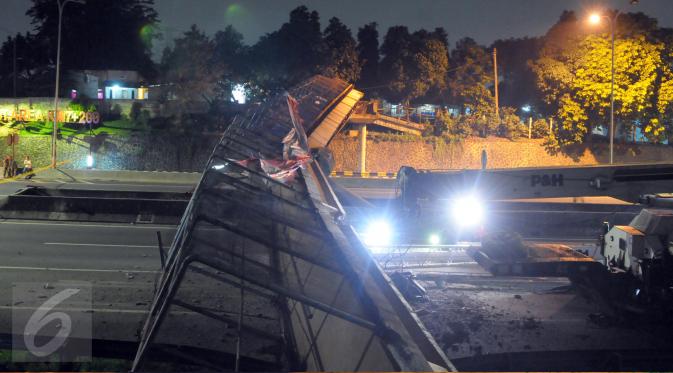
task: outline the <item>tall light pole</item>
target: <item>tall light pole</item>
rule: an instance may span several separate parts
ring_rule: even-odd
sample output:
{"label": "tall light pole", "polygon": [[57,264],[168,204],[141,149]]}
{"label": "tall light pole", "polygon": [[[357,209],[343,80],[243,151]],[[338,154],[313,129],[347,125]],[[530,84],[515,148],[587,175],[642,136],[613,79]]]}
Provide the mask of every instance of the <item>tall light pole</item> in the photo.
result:
{"label": "tall light pole", "polygon": [[493,61],[494,83],[494,92],[495,108],[495,112],[497,123],[500,123],[499,112],[499,101],[498,86],[499,80],[497,66],[497,52],[496,48],[493,48]]}
{"label": "tall light pole", "polygon": [[59,89],[60,67],[60,54],[61,38],[62,18],[64,7],[71,2],[82,4],[84,4],[85,0],[57,0],[58,6],[58,21],[57,44],[56,69],[54,104],[53,126],[52,139],[52,148],[51,167],[55,169],[57,160],[56,151],[57,121],[58,119],[58,101]]}
{"label": "tall light pole", "polygon": [[610,154],[609,158],[610,164],[613,164],[614,158],[614,150],[613,152],[614,144],[614,88],[615,66],[615,31],[617,20],[620,14],[618,9],[612,17],[595,13],[589,16],[589,23],[596,25],[600,23],[602,19],[607,19],[610,25],[611,43],[611,90],[610,97],[611,95],[610,114],[610,148],[609,150]]}

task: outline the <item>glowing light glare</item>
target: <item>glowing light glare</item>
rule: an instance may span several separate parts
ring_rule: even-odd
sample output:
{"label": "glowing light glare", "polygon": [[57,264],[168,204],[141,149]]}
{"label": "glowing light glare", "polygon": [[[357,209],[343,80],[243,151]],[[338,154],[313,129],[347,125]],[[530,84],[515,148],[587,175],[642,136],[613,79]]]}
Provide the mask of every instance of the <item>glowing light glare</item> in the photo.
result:
{"label": "glowing light glare", "polygon": [[452,206],[451,210],[454,221],[461,227],[467,227],[479,225],[483,221],[484,213],[483,207],[481,202],[475,195],[470,195],[452,200]]}
{"label": "glowing light glare", "polygon": [[119,84],[116,84],[112,86],[112,89],[116,89],[115,90],[120,88]]}
{"label": "glowing light glare", "polygon": [[94,167],[93,166],[94,160],[92,155],[90,153],[86,158],[86,164],[88,168]]}
{"label": "glowing light glare", "polygon": [[214,165],[213,164],[212,169],[219,170],[223,169],[226,166],[223,164],[217,164],[219,165]]}
{"label": "glowing light glare", "polygon": [[589,16],[588,20],[590,24],[595,25],[599,24],[601,21],[601,15],[597,13],[594,13]]}
{"label": "glowing light glare", "polygon": [[158,36],[157,27],[153,24],[146,24],[140,28],[140,32],[139,33],[141,41],[146,45],[151,47],[152,43],[152,40]]}
{"label": "glowing light glare", "polygon": [[381,246],[390,245],[392,238],[392,230],[388,222],[384,220],[377,220],[370,223],[367,227],[365,231],[363,236],[365,244],[369,246]]}
{"label": "glowing light glare", "polygon": [[526,112],[530,112],[531,110],[531,106],[529,105],[524,105],[522,108],[523,111]]}
{"label": "glowing light glare", "polygon": [[440,242],[440,236],[437,234],[431,234],[429,237],[429,243],[432,245],[438,245]]}
{"label": "glowing light glare", "polygon": [[242,84],[236,84],[232,89],[231,93],[232,95],[232,100],[233,102],[237,102],[239,104],[245,104],[247,99],[245,88]]}

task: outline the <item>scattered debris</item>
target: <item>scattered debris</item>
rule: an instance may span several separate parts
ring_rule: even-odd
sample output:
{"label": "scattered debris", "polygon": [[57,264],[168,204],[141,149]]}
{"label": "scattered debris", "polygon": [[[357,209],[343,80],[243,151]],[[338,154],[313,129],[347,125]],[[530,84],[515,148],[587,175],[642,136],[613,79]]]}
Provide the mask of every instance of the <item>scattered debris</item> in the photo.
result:
{"label": "scattered debris", "polygon": [[424,308],[422,308],[417,310],[416,309],[416,314],[420,316],[423,316],[428,314],[433,311],[430,311]]}
{"label": "scattered debris", "polygon": [[469,342],[470,333],[467,329],[464,324],[457,322],[450,322],[445,329],[444,333],[440,336],[439,340],[443,348],[447,349],[446,348],[455,344],[459,344],[465,342]]}
{"label": "scattered debris", "polygon": [[390,277],[394,284],[397,288],[408,301],[421,301],[425,299],[427,293],[425,289],[415,278],[414,274],[408,271],[402,272],[401,271],[390,274]]}
{"label": "scattered debris", "polygon": [[532,317],[524,317],[522,321],[521,325],[523,329],[531,330],[533,329],[537,329],[541,326],[541,322]]}
{"label": "scattered debris", "polygon": [[470,351],[473,351],[475,355],[482,355],[483,351],[483,347],[480,345],[471,345],[470,347]]}
{"label": "scattered debris", "polygon": [[55,288],[48,283],[45,283],[43,287],[45,289],[53,289]]}
{"label": "scattered debris", "polygon": [[133,279],[135,278],[135,274],[131,272],[127,272],[126,275],[127,279]]}
{"label": "scattered debris", "polygon": [[482,323],[484,318],[483,315],[475,315],[468,321],[468,326],[471,332],[475,332],[480,329]]}
{"label": "scattered debris", "polygon": [[565,286],[561,286],[555,287],[545,291],[546,294],[563,294],[570,293],[574,291],[575,291],[575,287],[572,285],[563,285]]}
{"label": "scattered debris", "polygon": [[588,317],[589,321],[595,324],[600,327],[605,328],[609,327],[613,324],[613,320],[608,316],[604,314],[600,313],[593,313],[588,315]]}
{"label": "scattered debris", "polygon": [[521,300],[522,298],[522,296],[518,294],[516,294],[515,293],[514,298],[517,299]]}

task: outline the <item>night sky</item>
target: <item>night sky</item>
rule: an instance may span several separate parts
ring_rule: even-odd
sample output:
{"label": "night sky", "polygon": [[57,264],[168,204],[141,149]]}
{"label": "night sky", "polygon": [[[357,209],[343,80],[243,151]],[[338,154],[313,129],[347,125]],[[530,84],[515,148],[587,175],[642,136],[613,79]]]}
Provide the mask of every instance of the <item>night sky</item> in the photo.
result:
{"label": "night sky", "polygon": [[[351,28],[354,34],[361,25],[373,21],[379,22],[379,32],[383,35],[390,25],[407,25],[412,31],[419,28],[431,29],[440,26],[446,28],[451,43],[465,36],[469,36],[486,45],[499,38],[534,36],[542,35],[555,22],[564,9],[571,9],[584,14],[596,9],[618,8],[624,11],[640,11],[657,18],[662,26],[673,27],[673,0],[642,0],[636,5],[630,5],[628,0],[403,0],[252,0],[236,1],[214,0],[155,0],[155,6],[159,14],[164,40],[156,43],[155,52],[161,51],[165,45],[194,23],[210,34],[231,24],[243,34],[247,43],[252,44],[263,34],[277,29],[287,19],[290,10],[303,4],[320,13],[323,28],[332,16],[338,17]],[[0,40],[5,40],[8,31],[23,32],[31,29],[30,20],[25,14],[31,0],[0,0],[2,7],[0,14]]]}

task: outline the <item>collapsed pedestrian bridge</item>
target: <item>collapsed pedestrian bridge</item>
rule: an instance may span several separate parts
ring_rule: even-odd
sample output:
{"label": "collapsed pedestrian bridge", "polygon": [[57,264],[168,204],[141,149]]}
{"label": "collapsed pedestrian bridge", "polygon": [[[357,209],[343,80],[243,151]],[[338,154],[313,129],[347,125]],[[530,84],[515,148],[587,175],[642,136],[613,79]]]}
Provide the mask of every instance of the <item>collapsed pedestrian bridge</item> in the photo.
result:
{"label": "collapsed pedestrian bridge", "polygon": [[284,95],[278,95],[232,123],[212,153],[202,177],[184,214],[169,252],[156,294],[143,330],[133,369],[157,369],[166,358],[178,359],[185,364],[220,370],[345,370],[421,371],[454,370],[452,365],[360,241],[330,185],[325,152],[320,151],[346,122],[362,93],[343,81],[316,76]]}

